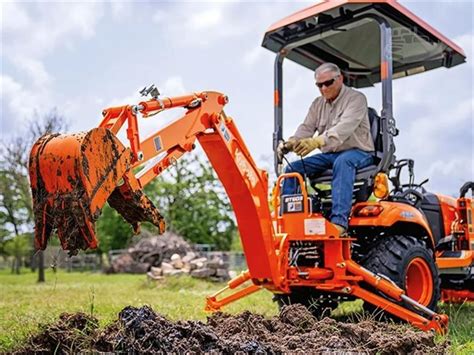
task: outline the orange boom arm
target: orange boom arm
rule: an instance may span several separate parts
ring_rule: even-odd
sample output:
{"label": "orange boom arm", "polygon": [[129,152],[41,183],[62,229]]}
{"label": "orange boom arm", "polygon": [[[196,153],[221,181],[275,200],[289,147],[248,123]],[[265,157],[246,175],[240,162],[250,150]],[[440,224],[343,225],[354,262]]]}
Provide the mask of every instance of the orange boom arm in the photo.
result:
{"label": "orange boom arm", "polygon": [[[273,230],[267,199],[268,182],[266,172],[258,169],[232,120],[224,114],[223,108],[227,101],[227,96],[216,92],[205,92],[173,98],[154,98],[134,106],[113,107],[103,111],[103,119],[99,127],[85,134],[44,136],[32,148],[30,171],[36,214],[36,245],[43,250],[51,233],[55,228],[64,248],[74,252],[78,249],[94,248],[98,245],[93,225],[106,201],[120,212],[137,230],[139,221],[150,221],[164,231],[164,221],[150,200],[141,192],[142,188],[184,154],[194,149],[196,140],[199,141],[222,182],[233,205],[251,274],[258,279],[279,279],[271,265],[277,264],[273,243]],[[137,122],[137,113],[145,116],[176,107],[187,108],[186,114],[141,142]],[[115,135],[127,122],[127,137],[130,142],[130,148],[125,148]],[[142,168],[137,174],[133,174],[134,168]]]}

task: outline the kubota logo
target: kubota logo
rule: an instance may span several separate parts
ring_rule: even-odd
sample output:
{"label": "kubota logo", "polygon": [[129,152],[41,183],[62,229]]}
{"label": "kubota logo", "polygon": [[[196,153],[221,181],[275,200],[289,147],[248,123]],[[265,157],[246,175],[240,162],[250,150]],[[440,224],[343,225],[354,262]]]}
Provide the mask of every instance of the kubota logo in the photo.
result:
{"label": "kubota logo", "polygon": [[400,214],[401,217],[406,218],[413,218],[415,217],[413,213],[411,212],[406,211],[402,211]]}
{"label": "kubota logo", "polygon": [[242,174],[248,178],[252,187],[255,187],[258,181],[258,179],[252,167],[245,156],[244,155],[239,149],[236,149],[235,154],[235,160],[238,167]]}

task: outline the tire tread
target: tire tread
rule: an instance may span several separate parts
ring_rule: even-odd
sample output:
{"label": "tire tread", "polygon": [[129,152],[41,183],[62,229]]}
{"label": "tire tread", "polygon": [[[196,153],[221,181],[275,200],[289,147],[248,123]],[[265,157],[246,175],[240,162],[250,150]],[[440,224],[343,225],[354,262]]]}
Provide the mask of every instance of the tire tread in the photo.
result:
{"label": "tire tread", "polygon": [[[399,271],[400,262],[402,262],[409,251],[419,250],[423,254],[422,250],[427,252],[428,258],[425,257],[432,267],[434,283],[433,287],[434,291],[434,296],[428,307],[436,312],[437,304],[440,298],[440,279],[438,274],[438,270],[435,263],[432,250],[426,247],[426,244],[421,240],[412,236],[406,235],[392,235],[380,240],[367,254],[360,264],[365,268],[377,274],[381,274],[389,278],[396,283],[399,287],[403,288],[404,281]],[[363,307],[372,312],[377,308],[365,302]],[[418,313],[419,311],[412,309]]]}

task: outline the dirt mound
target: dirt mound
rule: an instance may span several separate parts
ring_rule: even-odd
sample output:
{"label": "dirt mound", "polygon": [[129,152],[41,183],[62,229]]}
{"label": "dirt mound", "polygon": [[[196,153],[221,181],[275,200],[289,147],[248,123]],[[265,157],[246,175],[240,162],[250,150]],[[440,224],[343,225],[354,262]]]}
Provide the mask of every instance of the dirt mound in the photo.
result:
{"label": "dirt mound", "polygon": [[295,304],[283,308],[278,317],[267,319],[260,315],[246,312],[234,316],[222,313],[216,313],[209,317],[206,324],[199,321],[182,321],[172,322],[145,306],[138,308],[128,306],[119,313],[118,320],[100,331],[97,326],[97,320],[82,314],[73,315],[63,314],[57,323],[44,328],[41,334],[31,337],[20,352],[40,351],[62,353],[73,353],[83,351],[142,353],[171,352],[178,353],[190,352],[201,353],[209,352],[216,353],[283,353],[306,352],[316,353],[339,352],[360,352],[370,354],[408,354],[445,353],[447,349],[447,343],[435,344],[435,334],[417,331],[408,326],[365,320],[357,324],[351,323],[344,323],[328,318],[319,321],[303,306]]}
{"label": "dirt mound", "polygon": [[80,349],[85,350],[91,349],[92,341],[96,334],[98,327],[98,320],[83,313],[70,314],[68,313],[62,313],[56,323],[49,325],[40,325],[41,332],[33,336],[28,340],[26,345],[17,351],[17,353],[73,353]]}

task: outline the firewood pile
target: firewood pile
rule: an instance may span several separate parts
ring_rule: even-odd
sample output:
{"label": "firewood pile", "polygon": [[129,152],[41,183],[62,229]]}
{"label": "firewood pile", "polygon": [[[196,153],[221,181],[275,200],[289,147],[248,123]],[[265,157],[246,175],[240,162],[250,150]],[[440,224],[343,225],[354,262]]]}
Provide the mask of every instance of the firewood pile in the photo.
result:
{"label": "firewood pile", "polygon": [[229,280],[229,264],[226,260],[226,253],[222,252],[215,252],[208,258],[201,255],[185,240],[180,236],[170,232],[167,232],[159,236],[154,236],[144,235],[135,245],[131,247],[111,261],[111,265],[108,271],[110,273],[146,273],[149,279],[154,280],[159,280],[165,277],[188,274],[193,277],[215,281],[225,281]]}

